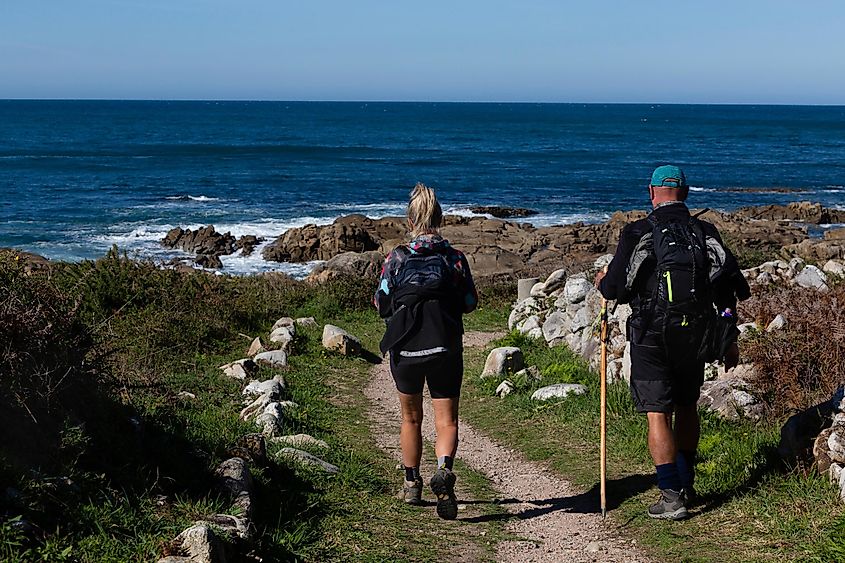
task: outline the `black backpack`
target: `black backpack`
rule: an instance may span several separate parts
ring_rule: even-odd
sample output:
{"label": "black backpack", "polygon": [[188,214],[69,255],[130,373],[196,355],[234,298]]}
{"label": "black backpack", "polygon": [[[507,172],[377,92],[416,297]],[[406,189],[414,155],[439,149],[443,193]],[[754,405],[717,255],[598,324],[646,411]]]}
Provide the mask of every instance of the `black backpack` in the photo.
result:
{"label": "black backpack", "polygon": [[389,351],[402,357],[423,359],[440,356],[457,351],[462,333],[460,294],[453,280],[453,272],[446,257],[439,253],[413,253],[405,246],[397,248],[403,255],[392,274],[394,288],[390,295],[389,315],[385,334],[380,344],[383,355]]}

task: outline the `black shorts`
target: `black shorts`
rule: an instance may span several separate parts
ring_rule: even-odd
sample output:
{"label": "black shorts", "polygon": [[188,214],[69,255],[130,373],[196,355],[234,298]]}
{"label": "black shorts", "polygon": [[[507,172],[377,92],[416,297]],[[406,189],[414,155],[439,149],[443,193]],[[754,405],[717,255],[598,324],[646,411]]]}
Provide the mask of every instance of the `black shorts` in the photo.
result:
{"label": "black shorts", "polygon": [[689,406],[697,403],[704,378],[704,362],[697,358],[701,338],[700,331],[690,328],[674,328],[667,331],[665,339],[661,333],[649,330],[643,330],[632,326],[630,331],[631,343],[631,375],[630,386],[632,398],[638,412],[655,412],[672,413],[675,406]]}
{"label": "black shorts", "polygon": [[431,397],[436,399],[443,398],[459,398],[463,375],[463,359],[462,348],[459,347],[456,352],[440,355],[420,358],[416,357],[407,357],[391,352],[390,357],[390,369],[398,391],[405,394],[418,394],[422,393],[424,385],[427,382]]}

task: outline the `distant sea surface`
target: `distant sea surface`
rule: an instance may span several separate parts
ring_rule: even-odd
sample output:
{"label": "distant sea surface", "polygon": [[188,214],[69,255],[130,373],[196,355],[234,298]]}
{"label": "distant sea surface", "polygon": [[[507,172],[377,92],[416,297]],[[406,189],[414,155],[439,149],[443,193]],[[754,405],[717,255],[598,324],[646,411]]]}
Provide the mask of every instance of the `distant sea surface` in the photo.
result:
{"label": "distant sea surface", "polygon": [[[173,226],[192,227],[213,224],[217,230],[273,238],[294,226],[329,223],[341,214],[362,213],[372,217],[402,214],[410,188],[419,180],[436,188],[446,212],[468,214],[472,205],[504,205],[536,209],[540,214],[527,220],[537,225],[605,220],[613,211],[647,207],[646,185],[654,166],[669,162],[682,165],[692,186],[691,206],[731,210],[740,206],[810,200],[837,207],[845,206],[845,107],[551,104],[45,101],[0,101],[0,247],[16,247],[55,259],[76,260],[100,257],[112,244],[138,256],[165,260],[179,254],[162,248],[158,242]],[[259,251],[251,257],[223,257],[225,272],[244,273],[280,269],[302,274],[304,267],[263,262]]]}

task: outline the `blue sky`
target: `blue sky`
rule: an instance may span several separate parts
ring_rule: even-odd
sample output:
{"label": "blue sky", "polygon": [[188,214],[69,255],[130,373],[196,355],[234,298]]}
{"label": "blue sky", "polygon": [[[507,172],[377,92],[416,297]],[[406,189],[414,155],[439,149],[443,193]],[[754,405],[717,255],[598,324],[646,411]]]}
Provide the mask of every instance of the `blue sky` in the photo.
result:
{"label": "blue sky", "polygon": [[0,98],[86,98],[525,101],[845,104],[845,2],[838,0],[806,1],[766,0],[698,2],[635,0],[622,1],[464,0],[415,2],[380,0],[0,0]]}

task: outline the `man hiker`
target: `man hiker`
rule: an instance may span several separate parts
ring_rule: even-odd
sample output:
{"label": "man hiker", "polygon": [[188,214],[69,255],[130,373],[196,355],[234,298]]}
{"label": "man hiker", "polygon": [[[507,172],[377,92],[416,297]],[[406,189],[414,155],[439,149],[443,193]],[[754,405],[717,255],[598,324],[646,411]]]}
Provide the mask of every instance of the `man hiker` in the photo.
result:
{"label": "man hiker", "polygon": [[727,370],[736,367],[739,358],[736,324],[736,302],[751,295],[733,255],[723,244],[716,227],[691,215],[685,203],[689,189],[683,172],[678,166],[666,165],[655,169],[648,188],[653,210],[648,217],[626,225],[621,234],[616,252],[607,269],[596,276],[596,285],[606,299],[631,304],[632,314],[627,325],[631,364],[630,390],[638,412],[646,413],[648,420],[648,446],[656,468],[660,499],[647,510],[652,518],[678,520],[688,516],[687,509],[695,500],[694,467],[700,431],[697,404],[703,382],[705,361],[721,360]]}

